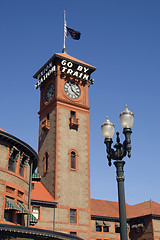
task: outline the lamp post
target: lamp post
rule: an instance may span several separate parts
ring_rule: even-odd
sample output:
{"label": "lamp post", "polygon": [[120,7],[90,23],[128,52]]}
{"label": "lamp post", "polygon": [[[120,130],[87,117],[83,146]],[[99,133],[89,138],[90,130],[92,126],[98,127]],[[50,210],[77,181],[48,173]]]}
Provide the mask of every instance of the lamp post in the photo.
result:
{"label": "lamp post", "polygon": [[130,159],[131,155],[131,141],[130,137],[132,132],[131,130],[134,120],[134,116],[132,112],[128,109],[126,104],[124,111],[120,114],[120,120],[123,130],[123,134],[125,135],[125,139],[122,145],[120,142],[119,133],[117,132],[116,144],[114,145],[115,151],[111,146],[113,142],[112,139],[114,135],[114,131],[115,129],[114,124],[109,121],[108,116],[106,120],[102,125],[101,128],[104,139],[104,142],[106,146],[107,155],[108,161],[108,165],[111,166],[111,160],[115,160],[114,164],[116,168],[118,191],[119,210],[120,226],[120,236],[121,240],[126,240],[128,239],[127,235],[127,231],[126,210],[125,200],[124,183],[124,172],[123,168],[125,163],[126,162],[122,160],[127,154]]}

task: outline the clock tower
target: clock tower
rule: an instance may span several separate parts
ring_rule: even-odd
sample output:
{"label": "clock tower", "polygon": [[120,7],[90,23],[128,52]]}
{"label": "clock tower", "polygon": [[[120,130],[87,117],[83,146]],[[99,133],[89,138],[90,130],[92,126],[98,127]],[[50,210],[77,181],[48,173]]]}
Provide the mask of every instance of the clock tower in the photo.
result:
{"label": "clock tower", "polygon": [[39,156],[38,171],[41,175],[43,184],[53,196],[58,203],[58,207],[56,208],[55,225],[55,230],[76,235],[85,239],[90,239],[90,234],[91,228],[90,224],[91,220],[90,211],[90,171],[89,148],[89,115],[88,92],[89,85],[92,84],[91,73],[95,71],[96,68],[73,57],[65,53],[55,53],[33,77],[39,80],[34,87],[39,88],[41,93],[40,98],[39,125],[39,145],[38,150]]}

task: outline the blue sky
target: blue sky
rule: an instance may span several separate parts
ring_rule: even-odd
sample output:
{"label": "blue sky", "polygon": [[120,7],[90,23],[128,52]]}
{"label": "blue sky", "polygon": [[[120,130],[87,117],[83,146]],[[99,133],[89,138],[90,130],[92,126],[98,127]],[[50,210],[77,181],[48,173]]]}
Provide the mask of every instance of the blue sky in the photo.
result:
{"label": "blue sky", "polygon": [[67,38],[66,45],[68,54],[98,68],[92,75],[96,83],[89,89],[90,115],[90,149],[91,171],[91,197],[101,199],[117,201],[117,191],[115,167],[108,167],[106,157],[105,147],[100,127],[108,115],[110,120],[115,124],[116,130],[120,132],[121,142],[124,138],[119,119],[119,115],[123,110],[126,103],[135,116],[132,138],[132,155],[130,159],[126,158],[125,173],[125,182],[126,202],[131,205],[152,199],[160,203],[159,177],[160,161],[159,151],[160,147],[160,109],[159,105],[160,99],[159,91],[160,85],[160,0],[120,0],[79,1],[71,0],[65,1],[43,0],[0,0],[0,7],[1,11],[0,18],[0,78],[1,82],[0,99],[1,112],[0,127],[12,134],[25,141],[36,150],[38,145],[38,132],[39,90],[34,89],[35,80],[32,76],[54,53],[63,51],[63,11],[66,10],[67,26],[81,32],[81,39],[78,41]]}

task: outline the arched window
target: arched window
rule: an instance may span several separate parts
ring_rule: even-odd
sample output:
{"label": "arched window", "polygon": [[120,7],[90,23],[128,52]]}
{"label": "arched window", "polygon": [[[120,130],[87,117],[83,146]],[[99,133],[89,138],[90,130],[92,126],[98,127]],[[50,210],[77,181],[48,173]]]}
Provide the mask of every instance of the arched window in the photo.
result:
{"label": "arched window", "polygon": [[28,162],[29,157],[28,157],[22,153],[20,156],[19,172],[20,176],[24,177],[24,167],[25,167],[27,162]]}
{"label": "arched window", "polygon": [[19,156],[19,151],[14,147],[13,146],[10,150],[9,157],[8,166],[8,170],[12,171],[13,172],[17,171],[16,170],[16,163]]}
{"label": "arched window", "polygon": [[48,152],[45,152],[44,157],[44,173],[47,173],[49,168],[49,156]]}
{"label": "arched window", "polygon": [[69,169],[75,171],[77,171],[78,167],[77,158],[78,158],[78,154],[76,150],[72,148],[72,150],[71,148],[68,152],[69,159],[68,157],[69,167]]}
{"label": "arched window", "polygon": [[71,159],[71,169],[76,169],[76,154],[73,150],[71,153],[71,157],[70,155]]}

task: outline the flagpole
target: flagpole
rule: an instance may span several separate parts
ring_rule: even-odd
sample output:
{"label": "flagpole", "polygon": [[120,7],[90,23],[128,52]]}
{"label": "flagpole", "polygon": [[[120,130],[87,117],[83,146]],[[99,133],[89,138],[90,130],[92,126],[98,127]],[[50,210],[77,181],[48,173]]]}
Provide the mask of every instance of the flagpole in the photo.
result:
{"label": "flagpole", "polygon": [[66,11],[64,9],[64,38],[63,51],[61,52],[66,53],[67,53],[66,50],[65,42],[66,34]]}

